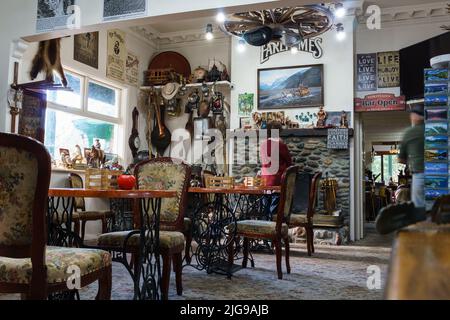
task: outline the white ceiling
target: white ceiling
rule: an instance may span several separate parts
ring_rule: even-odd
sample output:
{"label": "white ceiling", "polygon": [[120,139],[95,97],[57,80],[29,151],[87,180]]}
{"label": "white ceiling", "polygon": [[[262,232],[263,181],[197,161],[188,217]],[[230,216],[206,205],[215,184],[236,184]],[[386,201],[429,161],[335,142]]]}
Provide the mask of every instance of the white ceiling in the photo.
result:
{"label": "white ceiling", "polygon": [[[161,35],[187,31],[204,29],[208,23],[212,23],[217,30],[217,24],[215,20],[215,17],[211,16],[212,17],[205,17],[193,19],[186,20],[170,21],[160,23],[156,23],[148,26],[147,25],[148,29]],[[425,5],[432,3],[443,2],[439,0],[376,0],[366,1],[344,0],[340,0],[345,3],[346,3],[350,6],[357,7],[357,3],[367,5],[376,4],[383,8],[389,8],[406,6]]]}

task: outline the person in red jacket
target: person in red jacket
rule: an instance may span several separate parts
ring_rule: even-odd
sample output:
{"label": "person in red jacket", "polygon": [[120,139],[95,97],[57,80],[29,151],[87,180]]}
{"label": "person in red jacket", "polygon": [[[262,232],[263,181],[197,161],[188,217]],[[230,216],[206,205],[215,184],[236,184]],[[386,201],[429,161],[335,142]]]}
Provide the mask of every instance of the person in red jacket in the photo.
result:
{"label": "person in red jacket", "polygon": [[[293,165],[293,161],[287,146],[279,137],[280,132],[282,128],[281,123],[273,121],[267,125],[268,138],[260,144],[260,157],[262,165],[261,176],[264,181],[266,186],[280,186],[282,176],[286,169]],[[269,208],[270,212],[269,213],[271,217],[276,214],[279,202],[279,196],[277,195],[268,196],[266,201],[270,203]],[[274,130],[278,130],[278,135],[275,134]]]}

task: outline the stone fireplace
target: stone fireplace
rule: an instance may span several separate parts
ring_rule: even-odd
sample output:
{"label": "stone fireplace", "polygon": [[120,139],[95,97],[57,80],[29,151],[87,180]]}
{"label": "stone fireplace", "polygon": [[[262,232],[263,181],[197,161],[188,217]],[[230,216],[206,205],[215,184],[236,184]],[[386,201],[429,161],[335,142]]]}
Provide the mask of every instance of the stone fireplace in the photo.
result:
{"label": "stone fireplace", "polygon": [[[309,173],[322,172],[325,179],[327,172],[329,177],[338,181],[337,194],[337,209],[341,211],[342,225],[331,227],[315,227],[314,232],[314,242],[317,244],[328,244],[335,245],[346,244],[349,239],[350,203],[350,150],[332,150],[327,148],[327,129],[291,129],[282,131],[281,136],[283,140],[287,145],[291,153],[294,163],[300,166],[301,170]],[[245,176],[255,176],[260,170],[259,159],[253,159],[254,153],[249,152],[249,141],[245,143],[246,157],[246,164],[240,165],[236,163],[236,159],[244,155],[235,153],[235,160],[232,171],[235,177],[238,182],[242,181]],[[316,213],[322,211],[324,207],[322,195],[319,188],[318,202]],[[235,142],[235,150],[243,150],[244,146],[237,144],[242,142]],[[305,241],[299,231],[299,239],[295,240]],[[350,130],[350,136],[353,136],[353,130]],[[258,151],[259,149],[259,138],[258,140]]]}

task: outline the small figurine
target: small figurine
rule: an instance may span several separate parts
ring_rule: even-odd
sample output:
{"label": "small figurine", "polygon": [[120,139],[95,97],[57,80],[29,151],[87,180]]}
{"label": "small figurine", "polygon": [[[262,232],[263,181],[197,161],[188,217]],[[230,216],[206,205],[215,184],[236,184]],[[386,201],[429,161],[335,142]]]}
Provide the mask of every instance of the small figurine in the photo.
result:
{"label": "small figurine", "polygon": [[349,127],[348,123],[347,114],[345,111],[342,111],[340,122],[340,128],[347,128]]}
{"label": "small figurine", "polygon": [[62,152],[61,153],[61,161],[63,164],[65,168],[70,169],[73,167],[73,162],[70,157],[69,153],[68,153],[64,151]]}
{"label": "small figurine", "polygon": [[99,150],[101,149],[100,139],[99,141],[99,139],[95,139],[95,143],[94,147]]}
{"label": "small figurine", "polygon": [[253,120],[255,124],[255,126],[257,129],[261,128],[262,122],[262,117],[261,113],[257,112],[254,112],[252,118],[253,116]]}
{"label": "small figurine", "polygon": [[81,164],[83,160],[83,157],[81,151],[81,147],[78,145],[76,145],[75,148],[75,155],[73,159],[72,160],[74,164]]}
{"label": "small figurine", "polygon": [[318,128],[324,128],[326,126],[326,122],[327,114],[325,111],[323,106],[321,106],[317,115],[318,115],[318,120],[316,126]]}
{"label": "small figurine", "polygon": [[[94,146],[92,146],[90,153],[89,164],[88,162],[89,167],[94,168],[100,168],[104,165],[105,159],[105,155],[103,150],[97,148],[95,144]],[[98,141],[98,140],[99,139],[95,140]]]}

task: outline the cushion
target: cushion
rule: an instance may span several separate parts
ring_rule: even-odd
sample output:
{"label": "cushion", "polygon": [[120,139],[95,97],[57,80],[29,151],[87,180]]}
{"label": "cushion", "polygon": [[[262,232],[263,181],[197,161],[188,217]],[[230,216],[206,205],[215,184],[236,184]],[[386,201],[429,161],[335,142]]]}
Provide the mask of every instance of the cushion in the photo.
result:
{"label": "cushion", "polygon": [[[301,224],[305,224],[308,222],[306,214],[291,214],[290,216],[289,225],[293,226]],[[277,217],[276,214],[273,218],[273,221],[276,221]]]}
{"label": "cushion", "polygon": [[[244,220],[242,221],[238,221],[237,224],[238,233],[242,233],[259,235],[268,236],[276,236],[276,222],[260,220]],[[286,224],[282,224],[281,232],[281,236],[284,237],[288,235],[288,227]]]}
{"label": "cushion", "polygon": [[[99,236],[98,241],[98,245],[103,247],[116,248],[114,247],[123,248],[124,242],[130,231],[122,231],[120,232],[115,232],[103,234]],[[163,249],[170,249],[183,246],[184,249],[185,238],[183,234],[179,232],[171,231],[160,231],[160,247]],[[136,234],[131,236],[127,243],[127,246],[132,247],[137,247],[139,244],[140,234]]]}
{"label": "cushion", "polygon": [[[72,273],[67,273],[67,269],[71,266],[78,266],[81,271],[81,276],[84,276],[111,265],[111,255],[106,251],[95,249],[82,249],[74,248],[52,247],[48,246],[46,252],[46,259],[48,283],[52,284],[64,282],[68,280]],[[16,259],[0,257],[0,283],[23,284],[29,284],[31,279],[32,271],[32,266],[31,259]]]}
{"label": "cushion", "polygon": [[138,175],[138,183],[139,189],[147,189],[166,190],[177,191],[178,193],[177,198],[166,198],[161,200],[161,209],[160,220],[162,224],[165,222],[173,223],[177,220],[180,214],[180,207],[181,196],[184,188],[187,171],[184,166],[168,162],[155,162],[157,163],[150,162],[140,167]]}
{"label": "cushion", "polygon": [[12,148],[0,146],[0,217],[1,221],[0,226],[0,245],[13,245],[17,246],[24,245],[30,245],[32,240],[32,217],[35,191],[37,186],[37,168],[38,164],[36,158],[30,153]]}

